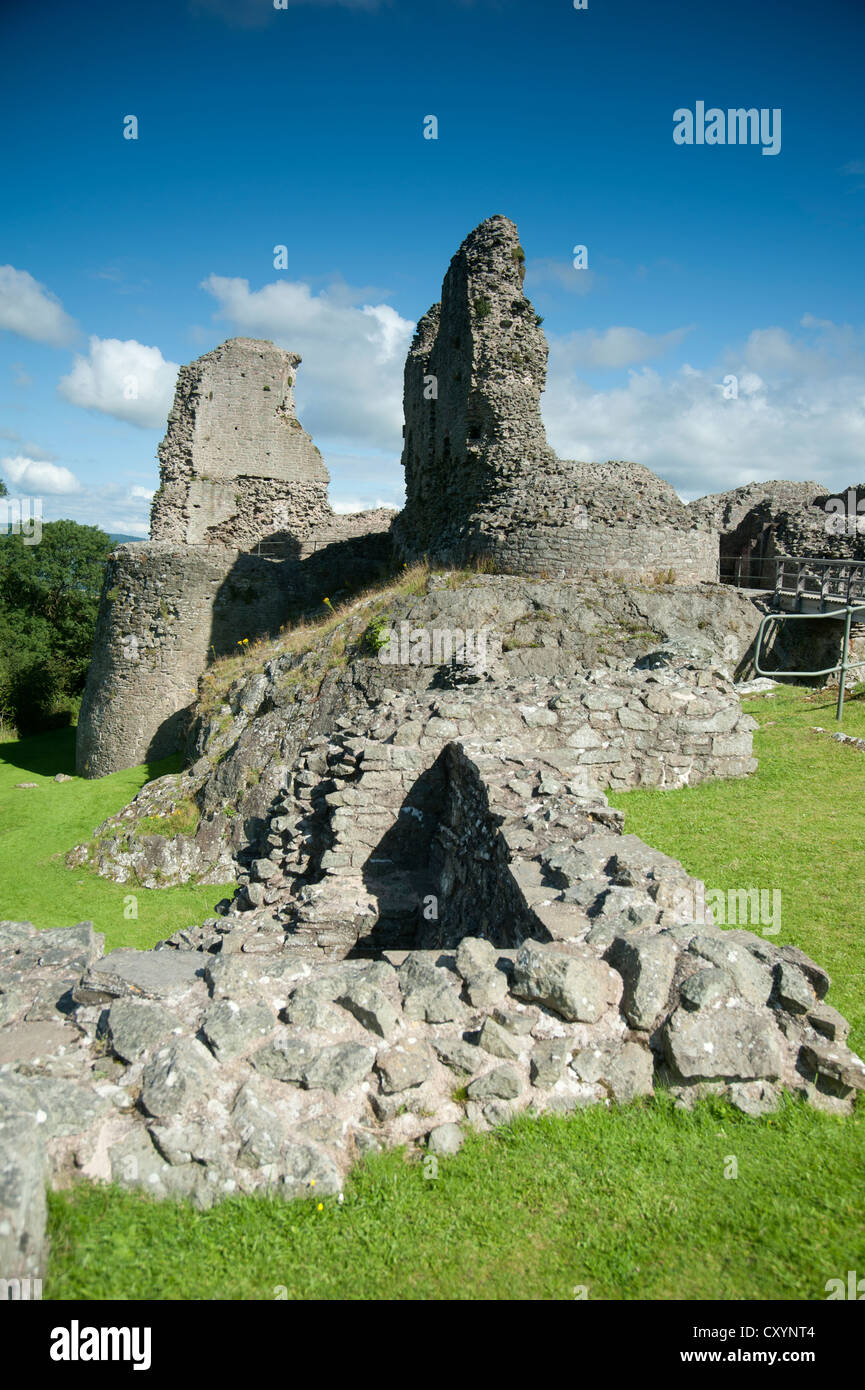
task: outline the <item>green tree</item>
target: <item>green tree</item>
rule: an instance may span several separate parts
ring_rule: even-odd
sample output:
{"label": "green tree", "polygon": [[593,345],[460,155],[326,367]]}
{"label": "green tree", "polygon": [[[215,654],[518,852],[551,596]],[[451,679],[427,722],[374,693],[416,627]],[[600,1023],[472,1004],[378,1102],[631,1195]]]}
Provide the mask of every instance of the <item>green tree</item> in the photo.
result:
{"label": "green tree", "polygon": [[19,533],[0,537],[0,715],[16,724],[20,732],[32,732],[70,718],[83,688],[89,663],[106,558],[113,545],[108,535],[98,528],[64,520],[44,523],[40,543],[27,546]]}

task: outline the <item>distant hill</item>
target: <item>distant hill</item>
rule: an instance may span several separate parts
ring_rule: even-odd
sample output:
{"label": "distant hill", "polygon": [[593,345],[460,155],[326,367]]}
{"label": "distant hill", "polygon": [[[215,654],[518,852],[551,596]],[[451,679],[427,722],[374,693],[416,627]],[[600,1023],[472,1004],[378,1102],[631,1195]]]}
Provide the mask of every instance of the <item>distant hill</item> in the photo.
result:
{"label": "distant hill", "polygon": [[147,538],[145,537],[114,533],[109,533],[111,541],[117,543],[136,542]]}

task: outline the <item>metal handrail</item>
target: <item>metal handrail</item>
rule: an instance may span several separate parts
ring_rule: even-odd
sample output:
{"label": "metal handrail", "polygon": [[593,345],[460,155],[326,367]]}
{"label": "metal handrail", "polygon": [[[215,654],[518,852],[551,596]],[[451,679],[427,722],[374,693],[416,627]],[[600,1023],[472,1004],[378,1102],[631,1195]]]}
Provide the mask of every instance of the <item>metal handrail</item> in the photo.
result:
{"label": "metal handrail", "polygon": [[[754,665],[758,675],[771,677],[782,675],[806,678],[840,673],[838,699],[836,707],[836,721],[842,720],[847,671],[865,665],[865,659],[852,663],[847,660],[852,613],[862,612],[862,605],[852,606],[848,605],[843,611],[818,613],[766,613],[761,621],[757,632]],[[768,623],[773,621],[830,619],[837,620],[843,616],[845,620],[841,662],[833,667],[812,671],[784,670],[766,671],[760,664],[761,647],[764,631]]]}

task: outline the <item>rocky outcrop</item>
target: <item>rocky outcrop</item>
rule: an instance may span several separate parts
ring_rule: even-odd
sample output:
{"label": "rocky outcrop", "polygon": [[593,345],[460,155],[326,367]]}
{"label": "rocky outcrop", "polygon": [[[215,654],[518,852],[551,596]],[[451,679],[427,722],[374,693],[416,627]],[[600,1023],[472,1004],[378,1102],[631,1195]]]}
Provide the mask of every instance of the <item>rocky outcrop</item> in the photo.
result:
{"label": "rocky outcrop", "polygon": [[[417,653],[417,661],[385,663],[365,648],[365,633],[374,623],[399,633],[452,635],[467,630],[487,633],[487,667],[473,692],[463,691],[461,732],[523,738],[527,756],[570,740],[585,740],[577,761],[599,786],[676,785],[714,775],[740,775],[751,768],[750,731],[728,682],[745,663],[760,615],[748,598],[726,587],[662,585],[641,588],[501,576],[433,574],[421,594],[404,597],[372,596],[351,607],[343,621],[296,653],[274,645],[259,665],[251,659],[219,696],[211,688],[209,675],[201,679],[199,713],[189,742],[187,771],[151,781],[129,806],[96,829],[94,840],[74,854],[74,863],[91,862],[106,876],[154,887],[190,879],[222,884],[267,840],[269,819],[305,743],[334,731],[340,718],[365,739],[379,726],[436,731],[434,705],[448,702],[440,682],[448,676],[442,653]],[[160,833],[160,819],[170,828],[178,805],[197,808],[198,820],[194,833]],[[711,731],[721,706],[732,711],[729,732]],[[445,733],[425,744],[431,764],[447,738]],[[619,700],[625,713],[606,721],[599,703],[606,699],[611,711]],[[679,716],[697,696],[688,731]],[[541,710],[531,727],[523,708]],[[662,711],[666,688],[677,692]]]}
{"label": "rocky outcrop", "polygon": [[660,571],[685,584],[718,578],[717,534],[707,517],[687,510],[671,487],[639,464],[617,462],[601,465],[559,460],[547,443],[540,413],[548,351],[540,320],[523,291],[524,254],[514,222],[497,215],[480,224],[464,241],[445,275],[441,300],[420,321],[406,361],[404,393],[406,506],[393,525],[397,546],[407,556],[461,563],[476,556],[489,556],[500,570],[558,576],[605,572],[638,581]]}

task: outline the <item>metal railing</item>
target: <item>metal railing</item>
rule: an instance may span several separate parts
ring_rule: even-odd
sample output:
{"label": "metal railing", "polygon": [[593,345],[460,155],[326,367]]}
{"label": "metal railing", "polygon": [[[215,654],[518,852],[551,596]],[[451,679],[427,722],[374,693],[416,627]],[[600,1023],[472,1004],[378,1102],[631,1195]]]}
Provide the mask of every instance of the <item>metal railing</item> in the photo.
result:
{"label": "metal railing", "polygon": [[[849,644],[851,625],[854,615],[861,620],[865,615],[865,562],[858,561],[797,557],[779,557],[776,563],[776,581],[773,602],[777,610],[765,614],[758,628],[755,648],[754,667],[758,675],[770,677],[780,675],[807,678],[839,674],[839,686],[835,720],[842,720],[847,671],[865,666],[865,660],[849,662]],[[844,620],[840,662],[831,667],[813,671],[793,670],[765,670],[760,663],[763,639],[769,623],[798,620]],[[820,602],[820,612],[800,612],[779,611],[780,599],[791,595],[799,608],[804,598]]]}
{"label": "metal railing", "polygon": [[775,602],[783,596],[793,595],[800,604],[803,598],[818,601],[823,609],[827,603],[841,604],[846,606],[865,607],[865,561],[803,557],[779,557],[776,562]]}

